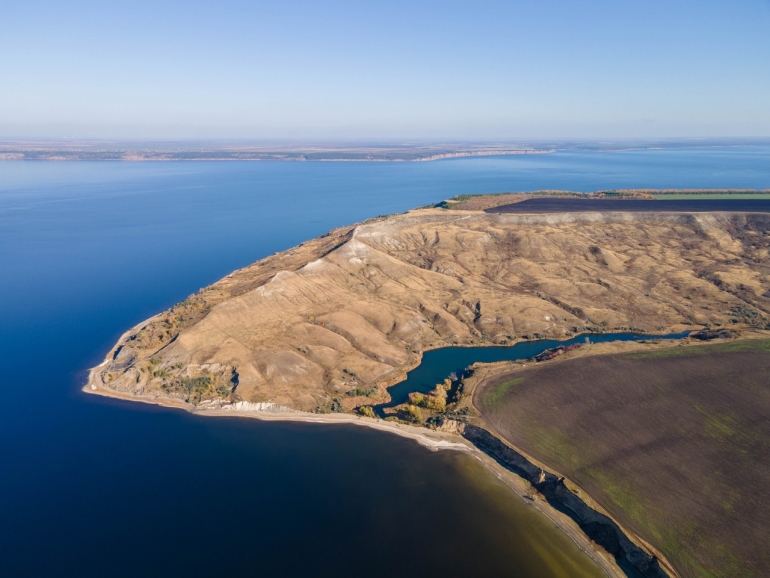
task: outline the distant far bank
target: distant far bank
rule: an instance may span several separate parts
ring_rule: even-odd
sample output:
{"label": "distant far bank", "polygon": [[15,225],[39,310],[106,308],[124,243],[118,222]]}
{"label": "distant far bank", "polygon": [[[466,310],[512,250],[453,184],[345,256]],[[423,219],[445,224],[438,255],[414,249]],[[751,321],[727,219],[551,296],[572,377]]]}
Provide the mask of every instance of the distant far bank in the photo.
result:
{"label": "distant far bank", "polygon": [[271,144],[243,142],[152,141],[146,142],[137,141],[41,140],[0,140],[0,160],[98,161],[249,161],[378,162],[419,162],[471,157],[546,154],[556,152],[596,152],[693,148],[770,146],[770,139],[747,139],[717,140],[684,140],[603,142],[596,141],[488,143],[313,143]]}
{"label": "distant far bank", "polygon": [[525,154],[547,154],[555,150],[517,150],[495,150],[444,152],[429,154],[389,152],[385,153],[342,152],[338,153],[322,152],[266,152],[244,151],[104,151],[45,150],[0,152],[0,160],[92,161],[256,161],[337,162],[416,162],[468,157],[518,155]]}

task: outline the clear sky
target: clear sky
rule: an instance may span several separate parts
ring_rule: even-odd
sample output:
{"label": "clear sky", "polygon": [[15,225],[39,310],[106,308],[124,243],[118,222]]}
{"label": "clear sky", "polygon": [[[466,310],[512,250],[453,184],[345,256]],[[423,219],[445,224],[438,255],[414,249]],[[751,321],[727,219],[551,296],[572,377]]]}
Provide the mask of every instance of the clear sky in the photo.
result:
{"label": "clear sky", "polygon": [[738,136],[770,136],[770,0],[623,0],[440,1],[213,1],[7,1],[0,7],[0,137],[329,139],[408,138],[447,139],[516,139]]}

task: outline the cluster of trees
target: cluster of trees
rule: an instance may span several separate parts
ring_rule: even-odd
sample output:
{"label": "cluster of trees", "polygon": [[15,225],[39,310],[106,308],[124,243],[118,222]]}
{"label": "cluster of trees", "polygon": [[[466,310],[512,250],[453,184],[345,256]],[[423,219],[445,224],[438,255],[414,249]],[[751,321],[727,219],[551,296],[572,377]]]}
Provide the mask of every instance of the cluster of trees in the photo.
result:
{"label": "cluster of trees", "polygon": [[346,411],[344,406],[339,398],[333,398],[329,404],[320,405],[316,407],[312,413],[325,414],[332,412],[337,413],[342,413]]}
{"label": "cluster of trees", "polygon": [[411,404],[418,407],[424,408],[433,412],[442,413],[446,410],[448,393],[451,389],[452,385],[451,379],[446,378],[443,383],[437,384],[434,390],[426,394],[417,393],[413,393],[409,396]]}
{"label": "cluster of trees", "polygon": [[414,393],[410,395],[410,402],[415,406],[424,408],[436,412],[441,413],[446,410],[446,398],[432,395],[425,395],[418,393]]}
{"label": "cluster of trees", "polygon": [[370,397],[376,396],[378,392],[377,388],[366,389],[358,387],[347,392],[345,396],[353,397],[357,397],[361,396]]}
{"label": "cluster of trees", "polygon": [[[447,413],[448,398],[452,390],[453,384],[457,377],[454,373],[450,378],[445,379],[442,383],[436,385],[434,389],[428,393],[422,393],[414,392],[409,395],[409,402],[397,407],[398,413],[384,419],[394,421],[401,421],[418,424],[426,423],[426,418],[423,414],[423,409],[432,414],[443,414]],[[357,408],[358,413],[363,416],[374,418],[376,414],[373,407],[368,404]],[[371,395],[379,390],[364,390],[356,387],[345,395],[352,396]],[[436,418],[429,417],[428,424]],[[451,412],[454,417],[455,412]]]}

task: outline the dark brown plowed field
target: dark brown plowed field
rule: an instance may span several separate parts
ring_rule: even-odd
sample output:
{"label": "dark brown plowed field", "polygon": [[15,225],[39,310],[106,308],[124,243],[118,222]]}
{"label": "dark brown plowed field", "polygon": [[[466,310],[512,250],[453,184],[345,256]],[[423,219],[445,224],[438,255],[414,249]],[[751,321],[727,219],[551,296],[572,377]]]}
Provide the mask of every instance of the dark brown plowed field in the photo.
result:
{"label": "dark brown plowed field", "polygon": [[492,430],[540,461],[576,482],[612,514],[621,524],[657,547],[684,577],[770,577],[770,340],[747,340],[722,344],[586,357],[534,366],[490,378],[478,387],[474,401]]}
{"label": "dark brown plowed field", "polygon": [[489,213],[508,213],[527,214],[595,211],[604,212],[651,212],[770,212],[770,199],[758,199],[668,200],[630,200],[563,198],[554,197],[529,199],[521,202],[485,209]]}

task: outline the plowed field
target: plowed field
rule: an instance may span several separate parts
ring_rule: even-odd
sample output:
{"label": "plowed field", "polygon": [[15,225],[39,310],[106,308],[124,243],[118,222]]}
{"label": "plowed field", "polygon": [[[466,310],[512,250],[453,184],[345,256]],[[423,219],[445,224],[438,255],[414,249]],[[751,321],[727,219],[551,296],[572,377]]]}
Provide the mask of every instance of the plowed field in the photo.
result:
{"label": "plowed field", "polygon": [[672,348],[647,352],[590,356],[533,366],[489,378],[478,386],[474,401],[490,428],[509,442],[578,484],[627,528],[658,548],[684,576],[770,576],[770,340],[746,340],[714,345]]}

